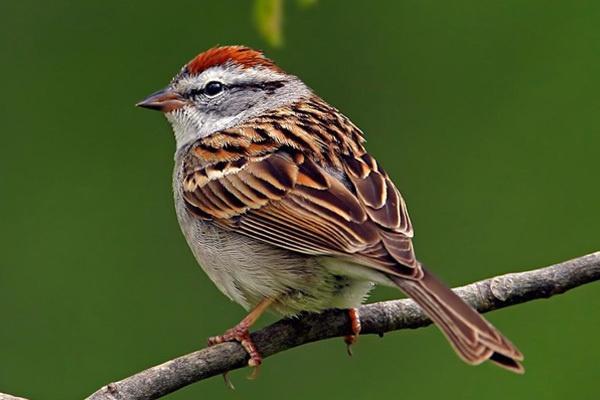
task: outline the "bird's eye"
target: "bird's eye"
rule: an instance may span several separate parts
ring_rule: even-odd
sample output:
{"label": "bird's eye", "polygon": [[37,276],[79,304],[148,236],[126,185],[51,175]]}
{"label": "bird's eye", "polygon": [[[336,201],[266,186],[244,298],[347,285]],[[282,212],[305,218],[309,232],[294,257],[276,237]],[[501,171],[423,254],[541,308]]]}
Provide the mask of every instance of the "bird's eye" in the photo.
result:
{"label": "bird's eye", "polygon": [[221,93],[224,89],[224,85],[220,82],[216,81],[211,81],[206,84],[204,88],[204,92],[207,96],[212,97],[216,96]]}

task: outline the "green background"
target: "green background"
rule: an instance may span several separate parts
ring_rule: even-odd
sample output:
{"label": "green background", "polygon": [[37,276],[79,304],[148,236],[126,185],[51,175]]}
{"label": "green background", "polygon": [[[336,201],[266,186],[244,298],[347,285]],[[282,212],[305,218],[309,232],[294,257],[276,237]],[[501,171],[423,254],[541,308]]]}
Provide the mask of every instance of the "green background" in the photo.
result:
{"label": "green background", "polygon": [[[80,399],[104,384],[203,346],[208,336],[220,333],[243,317],[243,310],[221,295],[196,264],[181,235],[175,218],[170,185],[174,141],[166,121],[160,114],[134,108],[134,103],[163,85],[195,54],[216,44],[244,44],[262,48],[286,70],[298,75],[328,101],[338,107],[365,131],[370,149],[392,176],[407,199],[416,231],[416,254],[452,286],[507,272],[536,268],[599,250],[600,192],[598,181],[600,137],[600,1],[386,1],[320,1],[309,9],[286,3],[284,48],[271,50],[252,25],[252,3],[245,1],[4,1],[0,5],[0,70],[2,86],[0,104],[0,391],[38,399]],[[238,391],[228,391],[219,377],[193,385],[167,397],[171,399],[306,399],[439,398],[534,399],[593,398],[599,373],[600,285],[591,284],[564,295],[495,312],[488,316],[525,352],[527,373],[518,377],[489,365],[475,368],[462,364],[435,328],[360,338],[353,358],[347,358],[341,339],[320,342],[268,358],[257,381],[246,381],[247,370],[231,373]],[[377,289],[371,300],[397,298],[396,290]]]}

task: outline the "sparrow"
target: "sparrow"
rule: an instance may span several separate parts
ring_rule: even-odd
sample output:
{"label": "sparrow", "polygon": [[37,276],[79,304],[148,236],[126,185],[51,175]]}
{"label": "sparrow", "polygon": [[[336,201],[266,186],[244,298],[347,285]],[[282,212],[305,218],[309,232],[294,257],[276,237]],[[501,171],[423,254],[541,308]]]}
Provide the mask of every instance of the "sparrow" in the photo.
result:
{"label": "sparrow", "polygon": [[228,341],[239,341],[249,354],[248,366],[261,365],[261,357],[249,334],[249,329],[266,310],[285,316],[334,308],[349,309],[352,334],[345,339],[350,345],[361,331],[357,309],[375,284],[398,288],[414,300],[441,330],[461,359],[474,366],[488,360],[513,372],[523,373],[523,354],[492,325],[437,278],[416,259],[412,242],[413,229],[403,197],[381,165],[365,149],[363,132],[342,113],[319,97],[297,77],[287,73],[260,52],[244,46],[212,47],[187,63],[165,88],[144,99],[137,106],[162,112],[172,126],[176,142],[173,188],[176,212],[181,229],[194,256],[208,276],[225,295],[250,312],[241,322],[221,335],[208,339],[211,345]]}

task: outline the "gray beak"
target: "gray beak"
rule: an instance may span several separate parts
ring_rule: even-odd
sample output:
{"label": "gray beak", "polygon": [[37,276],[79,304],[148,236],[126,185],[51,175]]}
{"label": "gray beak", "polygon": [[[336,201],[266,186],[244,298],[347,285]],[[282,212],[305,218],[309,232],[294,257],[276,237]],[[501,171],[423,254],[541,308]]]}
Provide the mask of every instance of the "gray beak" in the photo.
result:
{"label": "gray beak", "polygon": [[159,111],[166,113],[176,110],[187,104],[187,100],[182,97],[170,88],[166,88],[152,94],[143,100],[137,103],[135,106]]}

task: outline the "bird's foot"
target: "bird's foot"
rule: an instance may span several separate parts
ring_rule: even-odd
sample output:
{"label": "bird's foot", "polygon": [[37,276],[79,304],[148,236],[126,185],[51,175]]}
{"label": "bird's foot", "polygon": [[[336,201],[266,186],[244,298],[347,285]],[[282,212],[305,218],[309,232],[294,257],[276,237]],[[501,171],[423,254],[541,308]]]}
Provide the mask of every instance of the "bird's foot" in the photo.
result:
{"label": "bird's foot", "polygon": [[[211,346],[222,343],[232,341],[236,341],[240,343],[249,355],[248,367],[258,367],[262,362],[262,358],[250,336],[249,329],[249,324],[243,319],[239,324],[228,330],[223,335],[211,337],[208,340],[208,345]],[[256,370],[250,375],[254,378],[256,374]]]}
{"label": "bird's foot", "polygon": [[361,325],[358,311],[357,307],[348,309],[348,313],[350,320],[351,332],[353,333],[350,335],[345,335],[344,340],[347,346],[347,351],[349,356],[352,356],[353,352],[352,351],[352,346],[358,339],[361,329]]}

